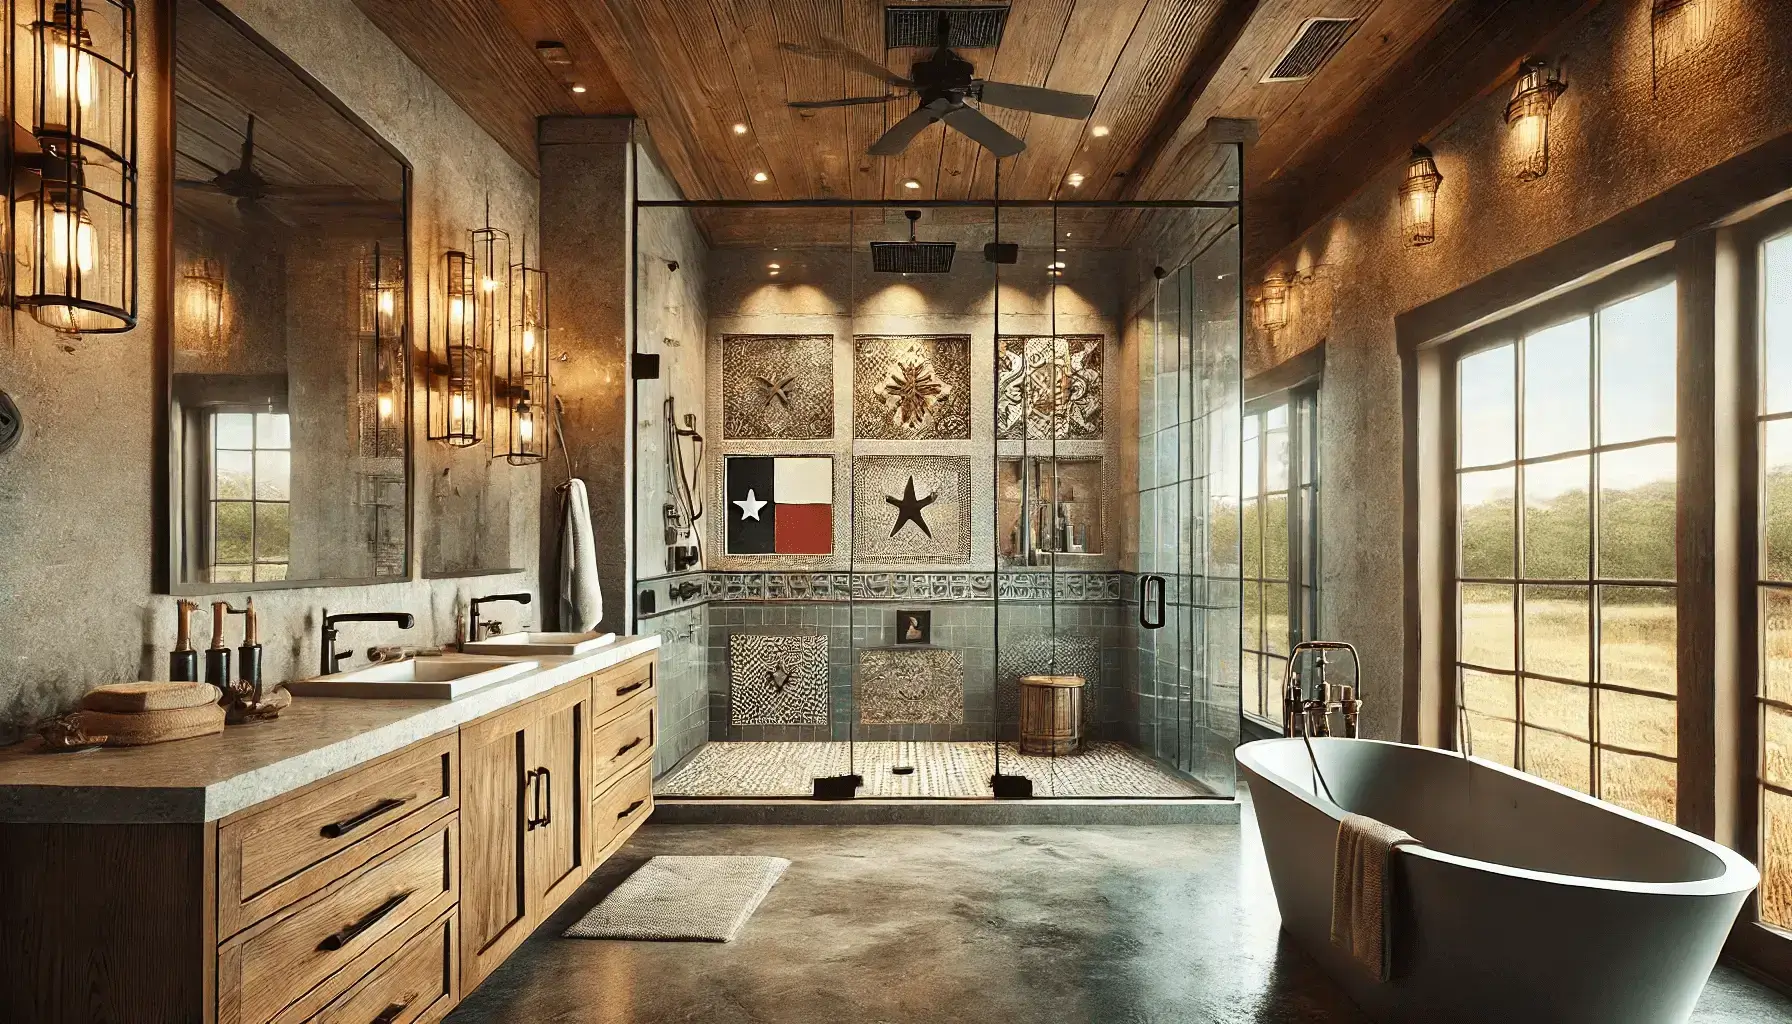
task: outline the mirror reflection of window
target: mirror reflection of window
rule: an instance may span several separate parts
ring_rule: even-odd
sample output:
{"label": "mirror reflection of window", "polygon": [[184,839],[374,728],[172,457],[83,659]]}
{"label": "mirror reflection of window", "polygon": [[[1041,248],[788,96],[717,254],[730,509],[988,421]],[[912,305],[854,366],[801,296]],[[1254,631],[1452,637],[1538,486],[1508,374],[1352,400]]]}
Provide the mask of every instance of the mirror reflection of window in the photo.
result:
{"label": "mirror reflection of window", "polygon": [[290,514],[291,460],[290,422],[287,413],[219,412],[210,414],[211,503],[208,578],[210,582],[264,582],[286,580],[291,550]]}

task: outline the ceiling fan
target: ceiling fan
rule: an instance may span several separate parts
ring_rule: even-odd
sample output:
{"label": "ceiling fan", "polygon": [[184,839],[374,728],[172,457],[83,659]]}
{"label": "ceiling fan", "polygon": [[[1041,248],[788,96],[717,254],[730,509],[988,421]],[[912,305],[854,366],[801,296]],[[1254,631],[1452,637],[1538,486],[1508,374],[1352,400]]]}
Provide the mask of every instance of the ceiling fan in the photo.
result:
{"label": "ceiling fan", "polygon": [[[248,120],[237,166],[219,172],[209,179],[181,179],[174,182],[177,188],[233,199],[239,211],[246,213],[262,212],[261,204],[267,199],[325,204],[331,206],[360,205],[368,202],[359,190],[345,186],[282,185],[269,182],[255,168],[255,116],[250,114]],[[208,170],[213,169],[194,159]]]}
{"label": "ceiling fan", "polygon": [[903,91],[883,95],[788,103],[794,109],[815,109],[876,104],[911,95],[919,97],[921,105],[886,131],[867,151],[874,156],[898,156],[930,124],[942,121],[1000,157],[1013,156],[1025,150],[1025,144],[966,101],[1082,121],[1092,115],[1096,102],[1095,96],[974,78],[974,66],[949,47],[951,19],[941,14],[938,46],[931,55],[914,63],[906,78],[842,43],[827,39],[818,47],[789,43],[781,44],[786,51],[809,57],[842,59],[857,69]]}

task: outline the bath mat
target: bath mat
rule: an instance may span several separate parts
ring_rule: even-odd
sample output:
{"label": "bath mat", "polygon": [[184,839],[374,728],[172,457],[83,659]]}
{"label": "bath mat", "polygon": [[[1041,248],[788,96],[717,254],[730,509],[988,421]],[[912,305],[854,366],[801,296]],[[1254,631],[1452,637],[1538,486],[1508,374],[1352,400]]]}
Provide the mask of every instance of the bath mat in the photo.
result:
{"label": "bath mat", "polygon": [[771,857],[727,856],[658,856],[651,859],[601,901],[564,935],[573,938],[731,942],[791,863],[787,859]]}

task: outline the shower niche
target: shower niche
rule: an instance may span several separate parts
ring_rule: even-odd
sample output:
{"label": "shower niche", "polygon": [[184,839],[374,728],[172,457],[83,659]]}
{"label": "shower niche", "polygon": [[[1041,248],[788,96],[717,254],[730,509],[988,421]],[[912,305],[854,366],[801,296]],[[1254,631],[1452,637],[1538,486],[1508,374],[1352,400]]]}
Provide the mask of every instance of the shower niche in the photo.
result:
{"label": "shower niche", "polygon": [[[1217,148],[1209,197],[1157,204],[827,201],[800,205],[683,202],[644,152],[636,154],[635,353],[659,357],[659,376],[635,381],[634,567],[638,629],[663,635],[660,798],[809,797],[817,779],[859,776],[858,797],[992,798],[998,777],[1025,778],[1035,797],[1231,797],[1237,728],[1239,598],[1237,538],[1240,313],[1235,149]],[[1079,677],[1081,746],[1058,757],[1021,756],[1018,681],[1028,674]],[[926,614],[926,641],[892,644],[897,612]]]}

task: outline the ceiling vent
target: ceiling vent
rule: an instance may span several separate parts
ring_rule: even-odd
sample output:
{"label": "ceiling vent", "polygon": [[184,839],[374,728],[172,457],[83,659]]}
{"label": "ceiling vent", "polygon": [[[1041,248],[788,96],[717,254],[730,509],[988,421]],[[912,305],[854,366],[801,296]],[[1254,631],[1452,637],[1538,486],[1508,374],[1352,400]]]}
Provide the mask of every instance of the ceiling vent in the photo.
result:
{"label": "ceiling vent", "polygon": [[1264,83],[1301,81],[1311,78],[1343,45],[1355,20],[1351,18],[1311,18],[1304,22],[1294,38],[1269,71],[1260,81]]}
{"label": "ceiling vent", "polygon": [[1008,11],[1007,5],[950,6],[938,5],[906,5],[899,7],[885,7],[886,48],[914,47],[931,48],[939,46],[942,16],[947,19],[947,45],[953,49],[995,48],[1001,40]]}

